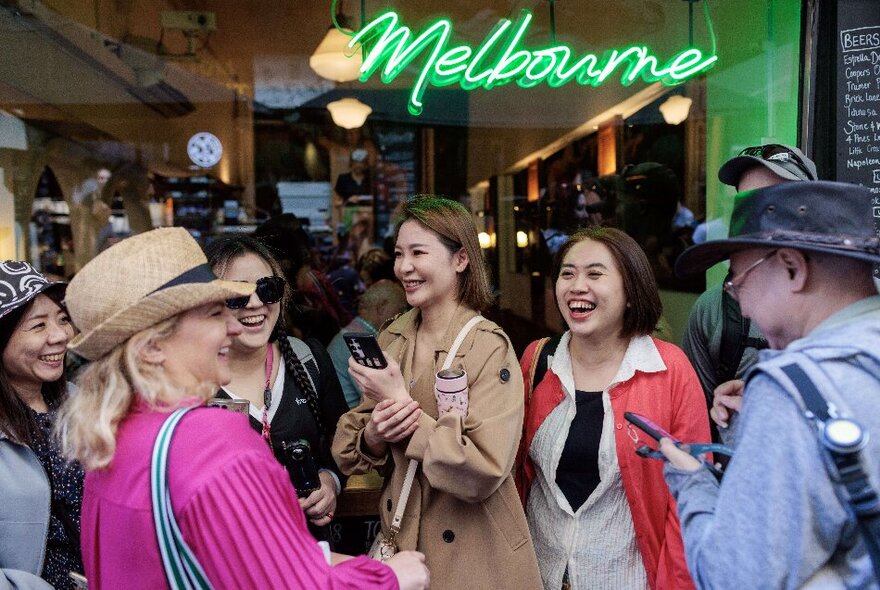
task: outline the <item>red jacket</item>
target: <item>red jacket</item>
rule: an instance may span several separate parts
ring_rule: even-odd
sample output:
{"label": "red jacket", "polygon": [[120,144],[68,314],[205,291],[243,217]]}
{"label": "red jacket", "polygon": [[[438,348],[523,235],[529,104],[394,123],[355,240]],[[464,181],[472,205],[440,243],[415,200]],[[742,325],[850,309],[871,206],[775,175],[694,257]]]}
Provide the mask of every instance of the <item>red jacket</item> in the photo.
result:
{"label": "red jacket", "polygon": [[[660,340],[652,339],[667,369],[657,373],[636,372],[633,378],[612,388],[609,394],[615,421],[615,440],[622,481],[633,520],[638,544],[651,590],[694,588],[687,569],[676,506],[663,477],[663,462],[655,459],[644,459],[635,454],[635,448],[643,443],[656,446],[650,438],[625,421],[623,414],[628,411],[644,415],[682,441],[691,442],[709,442],[710,435],[705,398],[695,372],[683,352],[678,347]],[[516,464],[517,482],[524,507],[535,472],[527,453],[535,434],[545,419],[567,395],[557,375],[549,368],[531,396],[529,374],[536,343],[532,342],[527,348],[520,362],[524,380],[525,398],[524,428]]]}

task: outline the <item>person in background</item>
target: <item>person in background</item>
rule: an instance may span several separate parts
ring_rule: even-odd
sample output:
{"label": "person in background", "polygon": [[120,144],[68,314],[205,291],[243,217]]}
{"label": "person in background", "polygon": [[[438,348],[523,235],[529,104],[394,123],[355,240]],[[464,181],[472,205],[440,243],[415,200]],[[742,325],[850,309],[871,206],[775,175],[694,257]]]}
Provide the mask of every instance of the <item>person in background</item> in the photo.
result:
{"label": "person in background", "polygon": [[538,342],[530,343],[521,360],[527,403],[524,432],[517,461],[518,479],[545,589],[628,588],[691,588],[674,502],[663,484],[663,463],[636,455],[640,432],[624,420],[624,411],[642,414],[683,441],[708,441],[709,427],[698,379],[680,348],[651,336],[662,311],[656,281],[646,256],[636,241],[616,228],[588,228],[575,233],[557,254],[554,271],[556,302],[568,329],[562,336],[539,383],[530,383]]}
{"label": "person in background", "polygon": [[373,195],[368,158],[369,154],[367,149],[360,148],[352,150],[350,158],[350,171],[339,175],[334,188],[335,192],[343,202],[347,201],[351,196],[368,195]]}
{"label": "person in background", "polygon": [[109,213],[105,215],[99,203],[105,205],[109,210],[109,203],[105,201],[103,195],[105,187],[113,176],[108,168],[101,167],[72,191],[70,207],[70,220],[74,251],[74,272],[86,264],[99,250],[99,233],[101,229],[109,220]]}
{"label": "person in background", "polygon": [[68,571],[83,572],[79,541],[81,500],[84,474],[79,464],[65,462],[51,430],[59,407],[67,395],[68,386],[64,374],[64,363],[67,343],[74,337],[74,330],[62,301],[65,291],[65,283],[51,282],[25,262],[7,260],[0,263],[0,350],[2,357],[0,364],[0,500],[0,588],[73,588]]}
{"label": "person in background", "polygon": [[[234,337],[228,353],[231,381],[219,390],[216,397],[247,400],[249,404],[249,421],[255,431],[262,433],[281,463],[291,469],[284,446],[305,439],[318,469],[321,487],[306,497],[299,498],[300,505],[309,520],[310,528],[318,540],[330,540],[327,526],[332,518],[344,481],[330,453],[330,447],[339,417],[348,410],[331,360],[323,346],[313,338],[305,342],[286,335],[282,316],[290,292],[279,264],[264,245],[250,236],[234,235],[215,239],[206,248],[206,255],[214,273],[223,280],[257,284],[257,289],[251,296],[227,300],[227,306],[241,326],[241,333]],[[309,359],[299,357],[306,351]],[[299,356],[294,347],[301,351]]]}
{"label": "person in background", "polygon": [[653,270],[660,288],[700,292],[704,290],[704,283],[696,279],[686,283],[674,275],[673,268],[677,256],[692,243],[685,237],[673,232],[672,225],[682,193],[680,181],[674,171],[667,166],[657,162],[643,162],[625,166],[618,178],[616,194],[616,226],[634,238],[645,252]]}
{"label": "person in background", "polygon": [[399,283],[386,280],[380,280],[369,287],[360,297],[358,303],[358,314],[353,321],[334,337],[327,349],[334,366],[348,406],[352,408],[360,404],[362,400],[362,392],[348,370],[351,354],[342,336],[349,332],[377,334],[386,322],[406,310],[407,304],[404,291]]}
{"label": "person in background", "polygon": [[344,252],[335,257],[327,274],[328,279],[335,290],[344,309],[353,316],[357,314],[357,301],[360,295],[364,292],[365,288],[358,272],[351,263],[351,256],[349,252]]}
{"label": "person in background", "polygon": [[461,329],[492,302],[488,275],[470,212],[456,201],[423,194],[406,202],[396,236],[395,272],[413,309],[393,321],[378,337],[388,365],[385,369],[361,367],[352,360],[348,367],[364,394],[364,402],[341,417],[332,449],[341,469],[353,476],[375,469],[386,477],[379,506],[383,536],[388,537],[411,459],[419,462],[396,541],[400,549],[417,549],[425,554],[434,589],[487,588],[537,588],[541,583],[528,530],[511,474],[522,421],[521,382],[512,345],[502,330],[491,321],[481,320],[463,338],[451,366],[465,370],[470,402],[463,413],[439,412],[434,388],[435,378]]}
{"label": "person in background", "polygon": [[287,281],[299,299],[291,301],[286,316],[288,332],[304,339],[315,337],[325,348],[339,330],[350,322],[353,316],[342,305],[336,291],[327,277],[321,270],[310,246],[310,237],[294,214],[286,213],[270,219],[258,227],[253,235],[264,243],[280,263]]}
{"label": "person in background", "polygon": [[83,558],[90,588],[158,588],[170,585],[158,544],[151,497],[151,457],[158,432],[174,409],[195,408],[184,416],[170,442],[167,467],[167,489],[180,533],[213,588],[291,587],[296,588],[425,588],[429,577],[419,554],[403,553],[384,564],[362,556],[330,565],[308,529],[288,476],[262,439],[238,413],[204,406],[206,400],[232,379],[227,356],[235,338],[243,333],[242,325],[224,303],[231,298],[252,296],[254,283],[216,280],[197,242],[182,228],[161,228],[129,238],[98,255],[73,278],[65,296],[73,321],[82,330],[68,347],[91,361],[78,378],[79,390],[62,408],[58,428],[66,455],[79,460],[87,470],[82,516]]}
{"label": "person in background", "polygon": [[[697,372],[709,407],[711,407],[716,390],[723,385],[717,392],[727,403],[736,405],[738,401],[731,393],[740,389],[737,384],[728,382],[742,377],[757,360],[759,349],[767,347],[756,325],[743,317],[736,301],[724,293],[720,284],[706,290],[697,300],[690,314],[681,345]],[[744,149],[735,157],[727,161],[718,172],[719,180],[741,192],[796,181],[816,181],[817,177],[815,164],[796,147],[778,144],[769,144]]]}
{"label": "person in background", "polygon": [[[700,588],[878,588],[878,579],[867,553],[865,530],[858,526],[849,495],[856,488],[865,509],[870,506],[868,489],[877,493],[880,468],[880,299],[872,279],[872,266],[880,262],[880,244],[871,214],[872,195],[866,188],[842,183],[818,181],[786,183],[737,194],[734,201],[730,238],[693,246],[677,260],[677,273],[698,273],[729,257],[731,272],[723,288],[738,301],[743,315],[756,323],[770,344],[746,376],[737,428],[732,434],[735,452],[721,483],[701,464],[663,439],[660,446],[669,461],[664,475],[678,503],[689,570]],[[855,452],[846,455],[844,468],[830,456],[829,448],[852,449],[859,441],[858,433],[863,437]],[[808,399],[824,397],[828,417]],[[717,416],[717,405],[712,414],[725,427],[730,416]],[[816,395],[807,395],[812,381]]]}
{"label": "person in background", "polygon": [[591,226],[610,226],[614,224],[614,220],[616,204],[614,194],[614,185],[617,181],[617,177],[612,175],[602,177],[590,178],[582,187],[577,196],[574,213],[577,228]]}
{"label": "person in background", "polygon": [[374,283],[384,279],[395,281],[394,268],[394,261],[383,249],[378,248],[372,248],[363,253],[357,261],[356,266],[365,288],[369,288]]}

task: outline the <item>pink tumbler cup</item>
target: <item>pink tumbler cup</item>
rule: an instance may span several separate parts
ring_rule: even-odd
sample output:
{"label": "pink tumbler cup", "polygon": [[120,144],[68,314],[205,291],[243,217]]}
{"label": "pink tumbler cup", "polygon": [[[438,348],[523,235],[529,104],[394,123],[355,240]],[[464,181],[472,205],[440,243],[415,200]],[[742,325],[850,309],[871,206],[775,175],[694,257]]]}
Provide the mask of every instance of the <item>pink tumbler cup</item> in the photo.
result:
{"label": "pink tumbler cup", "polygon": [[466,372],[460,368],[451,368],[442,370],[435,375],[435,395],[440,416],[448,412],[453,412],[465,418],[468,410],[468,388]]}

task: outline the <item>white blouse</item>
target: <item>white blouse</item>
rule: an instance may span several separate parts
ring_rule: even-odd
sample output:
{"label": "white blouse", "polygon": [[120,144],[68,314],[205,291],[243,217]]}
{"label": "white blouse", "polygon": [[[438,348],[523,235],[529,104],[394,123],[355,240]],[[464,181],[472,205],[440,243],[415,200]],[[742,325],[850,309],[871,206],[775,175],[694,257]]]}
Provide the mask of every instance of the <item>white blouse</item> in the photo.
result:
{"label": "white blouse", "polygon": [[636,371],[655,372],[667,370],[650,336],[635,336],[630,342],[618,372],[608,387],[602,393],[604,416],[598,455],[600,483],[580,508],[574,512],[556,481],[556,471],[577,409],[569,345],[571,334],[566,331],[548,365],[559,378],[567,395],[545,420],[536,432],[528,453],[537,471],[528,497],[527,516],[545,588],[559,590],[567,566],[572,590],[591,588],[648,589],[647,576],[637,544],[632,517],[624,490],[617,458],[614,431],[614,417],[608,392],[615,386],[632,378]]}

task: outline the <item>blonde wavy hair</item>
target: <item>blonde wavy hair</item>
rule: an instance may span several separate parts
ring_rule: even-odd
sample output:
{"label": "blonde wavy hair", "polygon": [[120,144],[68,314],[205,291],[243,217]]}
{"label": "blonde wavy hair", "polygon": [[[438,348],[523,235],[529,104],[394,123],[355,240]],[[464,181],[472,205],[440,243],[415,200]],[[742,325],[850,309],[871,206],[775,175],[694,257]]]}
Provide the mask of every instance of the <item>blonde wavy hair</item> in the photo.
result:
{"label": "blonde wavy hair", "polygon": [[124,344],[86,366],[74,382],[79,389],[70,395],[59,411],[56,434],[61,442],[62,452],[67,458],[79,461],[86,470],[102,469],[109,465],[115,453],[118,424],[130,413],[136,399],[144,401],[152,409],[170,408],[185,397],[194,396],[206,399],[216,391],[215,384],[201,384],[193,390],[183,390],[170,382],[161,364],[145,363],[140,353],[149,342],[164,339],[173,334],[179,316],[175,316],[130,337]]}

